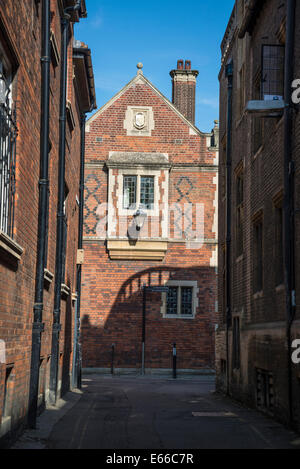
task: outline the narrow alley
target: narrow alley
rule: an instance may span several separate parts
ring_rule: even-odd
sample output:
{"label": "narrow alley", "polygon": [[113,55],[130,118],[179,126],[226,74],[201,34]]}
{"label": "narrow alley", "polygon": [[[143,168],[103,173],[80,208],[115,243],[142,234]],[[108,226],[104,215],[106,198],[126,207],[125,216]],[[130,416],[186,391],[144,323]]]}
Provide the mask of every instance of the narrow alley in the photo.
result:
{"label": "narrow alley", "polygon": [[[116,451],[130,449],[281,449],[299,449],[300,442],[294,434],[272,420],[257,412],[243,407],[215,393],[214,380],[208,376],[174,380],[164,377],[130,377],[105,377],[97,375],[86,375],[83,380],[82,396],[51,428],[49,413],[58,411],[48,410],[48,417],[44,414],[39,418],[37,431],[28,431],[15,445],[13,449],[112,449]],[[47,421],[48,430],[42,435],[43,419]]]}

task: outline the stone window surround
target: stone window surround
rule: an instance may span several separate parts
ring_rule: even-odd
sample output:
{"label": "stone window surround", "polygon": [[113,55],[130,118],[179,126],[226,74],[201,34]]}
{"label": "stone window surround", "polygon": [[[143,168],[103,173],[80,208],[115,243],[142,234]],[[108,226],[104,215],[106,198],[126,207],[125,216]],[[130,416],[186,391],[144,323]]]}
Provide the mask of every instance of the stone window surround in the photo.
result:
{"label": "stone window surround", "polygon": [[[108,168],[108,211],[107,215],[108,219],[108,239],[116,239],[116,231],[117,227],[116,212],[118,208],[118,217],[124,217],[133,216],[137,210],[131,210],[123,209],[123,179],[124,175],[155,176],[154,187],[154,210],[147,210],[147,216],[160,218],[160,200],[164,207],[168,207],[169,187],[169,176],[170,166],[168,154],[136,152],[110,152],[108,160],[106,164]],[[168,237],[168,218],[163,215],[161,220],[162,236],[164,239]],[[159,178],[165,175],[165,180],[159,185]],[[117,199],[117,207],[114,203],[115,196]],[[114,170],[117,170],[118,174],[114,174]]]}
{"label": "stone window surround", "polygon": [[[193,287],[193,302],[192,307],[193,315],[189,316],[179,314],[175,315],[167,315],[167,293],[162,293],[162,300],[161,313],[164,319],[178,319],[191,320],[195,319],[196,315],[197,308],[199,307],[199,300],[198,296],[199,290],[197,281],[170,280],[164,285],[171,287]],[[178,299],[178,310],[180,311],[181,294],[179,292]]]}

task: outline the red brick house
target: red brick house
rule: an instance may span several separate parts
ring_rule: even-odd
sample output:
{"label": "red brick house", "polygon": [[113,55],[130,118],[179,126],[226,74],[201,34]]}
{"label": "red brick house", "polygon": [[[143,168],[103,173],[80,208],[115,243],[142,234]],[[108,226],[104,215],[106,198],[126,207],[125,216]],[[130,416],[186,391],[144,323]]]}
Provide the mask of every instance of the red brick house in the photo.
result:
{"label": "red brick house", "polygon": [[173,87],[173,103],[164,97],[143,74],[142,64],[138,64],[138,74],[87,122],[86,134],[85,201],[84,247],[85,251],[81,316],[83,355],[83,369],[110,370],[113,344],[115,348],[114,365],[119,370],[139,370],[142,366],[143,286],[168,286],[169,291],[147,293],[145,335],[145,370],[169,370],[172,366],[172,346],[177,343],[178,370],[214,370],[214,342],[216,303],[218,131],[217,124],[211,133],[204,133],[195,127],[195,98],[197,71],[191,69],[191,62],[178,61],[177,69],[171,72]]}
{"label": "red brick house", "polygon": [[[50,401],[52,375],[52,392],[55,399],[70,389],[74,350],[73,341],[77,287],[76,275],[80,207],[80,165],[82,157],[81,145],[84,128],[83,117],[91,108],[94,92],[90,50],[80,42],[74,42],[74,24],[86,17],[85,1],[66,0],[62,1],[51,0],[19,2],[8,0],[0,4],[0,235],[0,447],[7,445],[28,423],[28,415],[32,415],[31,424],[33,426],[36,416]],[[63,206],[64,239],[60,246],[57,239],[58,199],[58,188],[61,178],[65,188]],[[67,30],[66,53],[63,52],[62,25],[64,17]],[[64,166],[60,163],[61,149],[65,151]],[[58,276],[57,261],[59,256],[62,269]],[[63,121],[66,132],[59,132]],[[66,84],[65,93],[61,93],[62,84]],[[42,160],[48,159],[42,170]],[[63,166],[64,178],[59,175]],[[65,63],[66,77],[62,77]],[[65,121],[60,117],[65,110]],[[42,223],[45,229],[39,230]]]}

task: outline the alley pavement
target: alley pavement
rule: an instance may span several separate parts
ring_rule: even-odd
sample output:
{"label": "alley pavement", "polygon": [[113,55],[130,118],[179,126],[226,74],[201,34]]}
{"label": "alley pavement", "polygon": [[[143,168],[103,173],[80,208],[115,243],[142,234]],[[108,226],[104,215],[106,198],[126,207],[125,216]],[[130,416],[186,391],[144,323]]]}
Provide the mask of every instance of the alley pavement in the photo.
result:
{"label": "alley pavement", "polygon": [[[116,450],[137,449],[300,449],[300,437],[291,432],[269,418],[253,410],[248,409],[222,396],[215,393],[214,380],[210,377],[195,377],[188,379],[179,379],[175,381],[166,377],[107,377],[96,375],[88,375],[83,378],[82,394],[71,395],[65,411],[60,414],[53,409],[48,410],[48,418],[45,424],[45,416],[41,417],[36,431],[24,435],[14,448],[47,449],[112,449]],[[48,421],[52,414],[52,425]]]}

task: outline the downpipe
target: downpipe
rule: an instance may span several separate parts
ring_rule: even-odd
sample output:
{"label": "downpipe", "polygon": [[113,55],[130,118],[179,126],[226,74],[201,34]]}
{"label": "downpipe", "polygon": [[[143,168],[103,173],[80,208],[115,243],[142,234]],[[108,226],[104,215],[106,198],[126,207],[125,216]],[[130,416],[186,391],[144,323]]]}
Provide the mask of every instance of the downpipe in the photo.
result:
{"label": "downpipe", "polygon": [[32,343],[28,415],[28,426],[33,429],[36,428],[36,423],[38,407],[39,384],[41,341],[41,337],[44,330],[43,318],[44,288],[44,272],[47,247],[47,226],[49,214],[48,209],[49,185],[49,117],[50,95],[50,56],[51,52],[50,45],[50,0],[42,0],[42,39],[41,74],[41,120],[40,143],[40,164],[39,197],[38,230],[35,293],[34,315],[32,333]]}
{"label": "downpipe", "polygon": [[285,48],[285,88],[284,92],[286,105],[284,113],[284,218],[284,234],[285,268],[286,300],[287,319],[286,326],[286,332],[288,356],[288,383],[289,421],[290,427],[294,427],[294,404],[293,381],[292,348],[292,327],[295,317],[296,310],[295,285],[295,238],[294,203],[294,176],[293,145],[292,137],[293,133],[293,108],[291,86],[293,80],[294,66],[295,30],[295,12],[296,4],[295,0],[288,0],[287,5],[286,47]]}
{"label": "downpipe", "polygon": [[232,102],[233,80],[233,62],[231,61],[226,67],[226,75],[228,82],[227,109],[227,133],[226,156],[226,192],[227,196],[226,201],[226,392],[228,396],[230,393],[230,364],[229,341],[229,329],[231,326],[232,321],[231,304],[231,201],[231,192],[232,194],[231,185],[232,153]]}
{"label": "downpipe", "polygon": [[63,259],[64,218],[65,179],[66,133],[66,110],[67,94],[68,50],[69,37],[68,36],[71,17],[70,13],[79,10],[81,2],[79,0],[75,6],[65,9],[61,21],[62,38],[61,53],[62,56],[60,94],[59,142],[59,171],[58,194],[57,219],[57,234],[56,257],[55,286],[52,337],[52,349],[50,369],[50,388],[49,399],[51,404],[55,405],[57,398],[59,354],[59,346],[61,326],[60,320],[61,312],[61,294]]}
{"label": "downpipe", "polygon": [[[73,388],[81,389],[81,379],[80,336],[80,322],[81,300],[81,289],[82,269],[82,265],[77,265],[76,289],[77,295],[74,330],[74,342],[72,382]],[[82,113],[81,120],[81,146],[80,169],[79,201],[79,215],[78,238],[78,248],[79,250],[83,249],[83,230],[84,208],[84,192],[85,158],[85,137],[86,115]]]}

